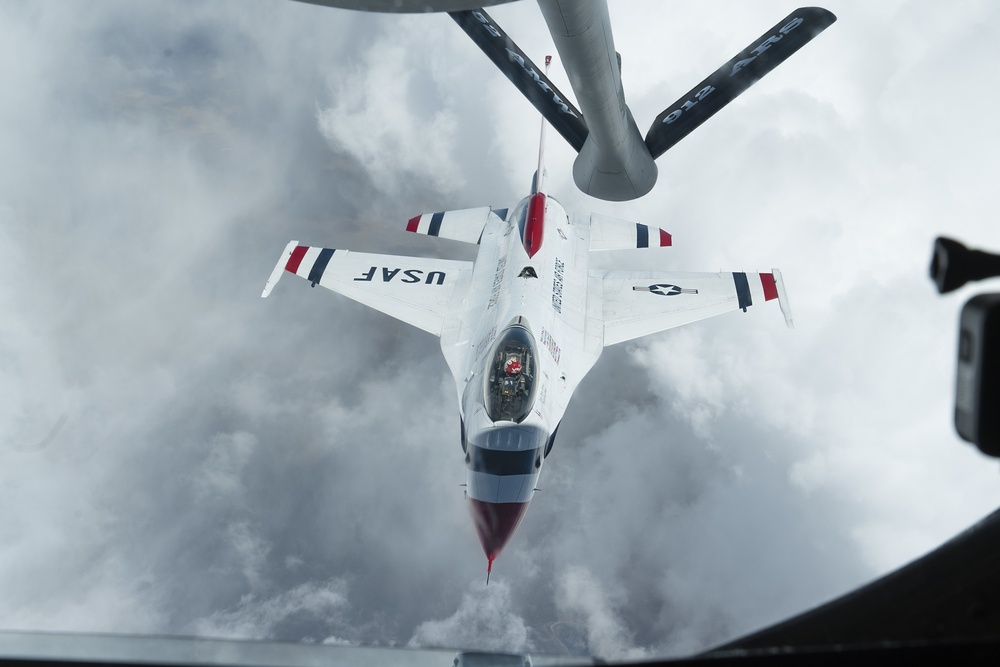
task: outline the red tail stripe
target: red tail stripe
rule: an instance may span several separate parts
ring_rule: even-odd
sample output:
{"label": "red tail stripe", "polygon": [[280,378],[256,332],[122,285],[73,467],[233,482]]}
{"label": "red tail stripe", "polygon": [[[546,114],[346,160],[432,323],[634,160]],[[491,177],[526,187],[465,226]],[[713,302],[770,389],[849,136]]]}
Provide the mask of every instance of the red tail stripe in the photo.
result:
{"label": "red tail stripe", "polygon": [[417,232],[417,230],[421,216],[422,215],[418,215],[413,217],[408,221],[406,229],[407,232]]}
{"label": "red tail stripe", "polygon": [[544,217],[546,198],[543,193],[539,192],[532,195],[527,214],[527,220],[522,241],[529,258],[538,252],[541,247],[543,241],[544,227]]}
{"label": "red tail stripe", "polygon": [[292,273],[296,273],[304,256],[308,250],[308,246],[297,246],[292,252],[290,257],[286,265],[285,269]]}
{"label": "red tail stripe", "polygon": [[659,230],[660,236],[660,247],[672,246],[672,239],[671,234],[662,229]]}
{"label": "red tail stripe", "polygon": [[766,301],[778,298],[778,294],[774,277],[772,273],[761,273],[760,277]]}

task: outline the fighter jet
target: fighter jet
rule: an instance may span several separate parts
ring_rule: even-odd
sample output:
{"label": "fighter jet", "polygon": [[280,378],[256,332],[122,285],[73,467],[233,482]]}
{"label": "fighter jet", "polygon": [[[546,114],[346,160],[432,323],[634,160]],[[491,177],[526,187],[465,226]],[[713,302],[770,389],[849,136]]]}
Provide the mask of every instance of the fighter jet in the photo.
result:
{"label": "fighter jet", "polygon": [[266,298],[286,271],[438,336],[443,354],[454,377],[461,421],[461,445],[466,465],[466,497],[476,532],[487,559],[487,583],[494,562],[524,517],[572,395],[605,347],[776,299],[789,327],[792,320],[780,271],[756,273],[736,272],[702,273],[592,268],[592,258],[603,251],[633,249],[640,253],[672,245],[672,235],[662,228],[595,214],[571,214],[544,190],[543,149],[545,122],[543,118],[538,165],[529,194],[509,210],[487,207],[420,214],[406,222],[405,231],[479,245],[475,262],[365,253],[289,242],[261,293]]}
{"label": "fighter jet", "polygon": [[288,243],[262,293],[265,298],[287,271],[438,336],[456,385],[461,422],[461,444],[467,468],[466,497],[478,537],[487,558],[487,582],[494,562],[523,518],[571,397],[605,347],[776,299],[789,327],[792,319],[780,271],[695,273],[595,268],[591,258],[607,250],[663,248],[673,244],[666,229],[595,214],[570,214],[543,188],[544,133],[547,121],[579,153],[573,168],[574,182],[583,192],[608,200],[630,200],[649,192],[657,178],[654,160],[834,22],[837,17],[823,8],[798,8],[659,115],[643,140],[625,100],[606,0],[537,0],[583,110],[578,110],[482,8],[460,0],[302,0],[309,3],[373,11],[446,11],[543,116],[538,164],[528,195],[509,210],[486,207],[417,215],[405,224],[406,231],[479,245],[475,262],[364,253]]}

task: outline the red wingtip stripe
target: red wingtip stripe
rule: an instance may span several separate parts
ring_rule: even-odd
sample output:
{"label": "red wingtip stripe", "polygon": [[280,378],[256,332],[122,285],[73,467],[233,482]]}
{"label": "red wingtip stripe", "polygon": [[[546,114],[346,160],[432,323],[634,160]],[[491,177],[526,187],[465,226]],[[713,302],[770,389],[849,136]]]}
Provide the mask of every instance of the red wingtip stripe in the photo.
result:
{"label": "red wingtip stripe", "polygon": [[423,217],[419,215],[413,217],[409,220],[407,224],[406,231],[411,232],[416,232],[419,224],[420,218]]}
{"label": "red wingtip stripe", "polygon": [[778,298],[778,294],[774,277],[772,273],[761,273],[760,277],[764,293],[765,301]]}
{"label": "red wingtip stripe", "polygon": [[660,236],[660,247],[672,246],[672,237],[669,233],[662,229],[659,230]]}
{"label": "red wingtip stripe", "polygon": [[285,268],[287,272],[296,273],[304,256],[308,250],[308,247],[299,245],[293,250]]}

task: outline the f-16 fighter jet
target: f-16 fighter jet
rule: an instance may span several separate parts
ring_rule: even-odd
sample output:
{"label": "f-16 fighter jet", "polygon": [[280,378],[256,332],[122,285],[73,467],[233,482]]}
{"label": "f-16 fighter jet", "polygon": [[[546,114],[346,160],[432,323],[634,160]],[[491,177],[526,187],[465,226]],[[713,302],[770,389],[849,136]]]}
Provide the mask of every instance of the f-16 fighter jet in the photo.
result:
{"label": "f-16 fighter jet", "polygon": [[571,214],[543,189],[542,149],[530,194],[510,209],[481,208],[431,213],[410,218],[405,231],[479,245],[475,262],[364,253],[289,242],[261,294],[266,298],[286,271],[438,336],[444,355],[455,380],[461,420],[461,444],[467,468],[466,497],[476,532],[488,560],[487,581],[494,562],[524,516],[574,390],[595,363],[605,347],[728,312],[744,310],[776,299],[789,327],[792,322],[780,271],[702,273],[591,269],[594,254],[610,250],[671,247],[672,237],[665,229],[594,214]]}

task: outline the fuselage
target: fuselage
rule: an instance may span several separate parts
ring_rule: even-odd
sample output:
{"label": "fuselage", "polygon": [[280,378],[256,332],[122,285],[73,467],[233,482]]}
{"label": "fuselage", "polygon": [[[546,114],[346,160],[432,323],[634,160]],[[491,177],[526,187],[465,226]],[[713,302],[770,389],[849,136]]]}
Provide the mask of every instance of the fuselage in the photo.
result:
{"label": "fuselage", "polygon": [[462,422],[462,445],[467,466],[467,497],[477,534],[490,564],[510,539],[530,503],[546,456],[551,452],[558,426],[575,387],[599,357],[602,347],[599,337],[588,344],[587,328],[588,226],[574,226],[563,207],[554,199],[537,192],[519,202],[503,221],[498,218],[484,229],[461,328],[442,334],[442,347],[456,379]]}

